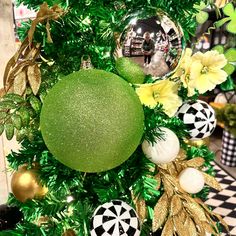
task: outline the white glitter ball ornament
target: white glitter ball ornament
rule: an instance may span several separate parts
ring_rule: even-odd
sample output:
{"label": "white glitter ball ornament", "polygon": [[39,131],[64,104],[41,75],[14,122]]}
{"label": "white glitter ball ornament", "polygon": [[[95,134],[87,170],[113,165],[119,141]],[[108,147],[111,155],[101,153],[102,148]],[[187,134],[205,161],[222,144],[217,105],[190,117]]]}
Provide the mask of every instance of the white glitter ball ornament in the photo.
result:
{"label": "white glitter ball ornament", "polygon": [[187,192],[191,194],[195,194],[199,192],[203,189],[205,183],[203,174],[198,170],[194,168],[186,168],[180,173],[179,178],[179,182],[182,189]]}
{"label": "white glitter ball ornament", "polygon": [[158,164],[165,164],[170,162],[174,160],[177,156],[180,150],[180,144],[178,138],[175,133],[171,130],[167,128],[163,127],[159,128],[163,134],[163,139],[156,139],[154,144],[150,143],[146,140],[142,143],[142,149],[147,158],[149,158],[153,163]]}

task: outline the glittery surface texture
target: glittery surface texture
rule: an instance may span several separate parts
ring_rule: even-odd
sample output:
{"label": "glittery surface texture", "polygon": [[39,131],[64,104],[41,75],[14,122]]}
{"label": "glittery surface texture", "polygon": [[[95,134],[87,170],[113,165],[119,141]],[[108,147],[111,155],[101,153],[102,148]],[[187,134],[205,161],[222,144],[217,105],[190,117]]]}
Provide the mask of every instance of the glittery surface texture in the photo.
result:
{"label": "glittery surface texture", "polygon": [[143,122],[144,116],[142,107],[138,98],[131,86],[115,74],[94,69],[82,70],[66,76],[53,87],[45,99],[41,114],[40,126],[45,143],[52,154],[61,162],[70,168],[86,172],[98,172],[111,169],[123,163],[135,150],[139,144],[143,133]]}
{"label": "glittery surface texture", "polygon": [[145,76],[143,69],[137,64],[130,59],[125,57],[120,57],[122,58],[118,58],[116,62],[116,68],[120,76],[122,76],[124,79],[133,84],[141,84],[144,82]]}

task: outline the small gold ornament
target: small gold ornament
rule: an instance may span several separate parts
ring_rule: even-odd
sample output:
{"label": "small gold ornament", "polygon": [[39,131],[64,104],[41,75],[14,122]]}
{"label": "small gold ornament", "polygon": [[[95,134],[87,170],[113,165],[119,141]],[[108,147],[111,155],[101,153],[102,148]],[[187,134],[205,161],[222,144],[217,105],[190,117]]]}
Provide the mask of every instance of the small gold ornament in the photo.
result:
{"label": "small gold ornament", "polygon": [[38,179],[38,178],[35,166],[33,169],[27,169],[27,166],[23,165],[25,166],[20,167],[13,175],[11,182],[11,185],[12,191],[14,195],[19,201],[24,202],[29,199],[32,199],[36,197],[39,198],[44,197],[48,191],[49,190],[45,187],[40,185]]}
{"label": "small gold ornament", "polygon": [[204,145],[209,146],[210,144],[210,139],[211,138],[207,137],[206,138],[198,140],[185,140],[185,143],[189,145],[198,147]]}
{"label": "small gold ornament", "polygon": [[69,229],[65,231],[62,235],[63,236],[76,236],[76,234],[74,230],[73,229]]}

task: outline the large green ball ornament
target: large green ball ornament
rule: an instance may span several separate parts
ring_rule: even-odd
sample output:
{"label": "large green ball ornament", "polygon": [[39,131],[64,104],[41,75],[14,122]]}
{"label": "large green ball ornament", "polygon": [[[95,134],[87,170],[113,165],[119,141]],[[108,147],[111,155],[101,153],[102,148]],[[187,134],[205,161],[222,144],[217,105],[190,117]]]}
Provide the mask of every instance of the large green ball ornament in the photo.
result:
{"label": "large green ball ornament", "polygon": [[44,101],[41,113],[40,125],[43,138],[50,152],[62,163],[70,168],[84,172],[99,172],[111,169],[118,166],[128,159],[135,150],[139,144],[143,133],[143,124],[144,116],[142,107],[138,97],[131,86],[120,77],[112,73],[94,69],[88,69],[73,73],[65,77],[52,88]]}
{"label": "large green ball ornament", "polygon": [[125,57],[121,57],[116,60],[116,68],[120,76],[121,76],[130,83],[135,84],[141,84],[143,83],[145,78],[145,74],[143,70],[138,64],[134,62],[130,59]]}

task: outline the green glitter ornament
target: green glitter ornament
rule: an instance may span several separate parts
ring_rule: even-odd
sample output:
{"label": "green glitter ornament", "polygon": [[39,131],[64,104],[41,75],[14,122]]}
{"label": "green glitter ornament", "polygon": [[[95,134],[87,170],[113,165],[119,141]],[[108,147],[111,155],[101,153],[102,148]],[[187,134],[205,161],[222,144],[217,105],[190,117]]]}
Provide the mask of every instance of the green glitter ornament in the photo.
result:
{"label": "green glitter ornament", "polygon": [[130,59],[125,57],[121,57],[117,59],[116,64],[116,68],[120,76],[121,76],[130,83],[135,84],[141,84],[143,83],[145,78],[145,74],[143,70],[140,66]]}
{"label": "green glitter ornament", "polygon": [[40,124],[43,137],[46,144],[51,153],[61,162],[70,168],[84,172],[99,172],[111,169],[121,164],[128,159],[135,150],[139,144],[143,133],[143,126],[144,116],[142,107],[138,97],[135,92],[129,84],[118,76],[109,72],[93,69],[88,69],[70,74],[57,83],[50,91],[44,101],[41,113]]}

